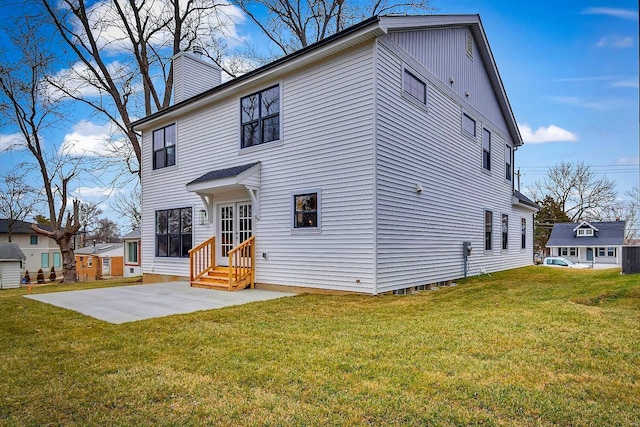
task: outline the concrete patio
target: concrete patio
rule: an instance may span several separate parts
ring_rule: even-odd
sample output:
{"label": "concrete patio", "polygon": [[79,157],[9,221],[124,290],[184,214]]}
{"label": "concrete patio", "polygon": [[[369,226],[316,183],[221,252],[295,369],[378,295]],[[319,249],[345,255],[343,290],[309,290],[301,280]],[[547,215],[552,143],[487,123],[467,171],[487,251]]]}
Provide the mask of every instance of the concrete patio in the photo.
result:
{"label": "concrete patio", "polygon": [[170,282],[164,283],[127,286],[51,293],[35,295],[24,295],[28,298],[78,312],[91,317],[111,323],[117,324],[178,314],[183,314],[198,311],[215,309],[259,301],[263,301],[296,295],[291,293],[253,289],[231,292],[194,288],[190,287],[188,282]]}

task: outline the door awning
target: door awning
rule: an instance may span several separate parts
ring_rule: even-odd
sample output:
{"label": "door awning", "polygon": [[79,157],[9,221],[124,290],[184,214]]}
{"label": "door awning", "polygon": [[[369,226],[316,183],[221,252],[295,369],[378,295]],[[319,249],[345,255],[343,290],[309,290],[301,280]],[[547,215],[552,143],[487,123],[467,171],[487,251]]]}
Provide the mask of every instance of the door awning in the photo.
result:
{"label": "door awning", "polygon": [[250,186],[259,188],[260,182],[260,161],[248,164],[210,171],[203,175],[186,184],[186,190],[200,194],[213,194],[220,190],[227,189],[230,187],[243,187]]}
{"label": "door awning", "polygon": [[252,201],[253,209],[253,215],[259,219],[260,211],[259,197],[261,162],[255,162],[248,164],[210,171],[186,184],[186,190],[190,192],[194,192],[199,195],[206,209],[209,222],[211,222],[213,211],[213,201],[215,194],[225,192],[236,189],[246,189],[248,192]]}

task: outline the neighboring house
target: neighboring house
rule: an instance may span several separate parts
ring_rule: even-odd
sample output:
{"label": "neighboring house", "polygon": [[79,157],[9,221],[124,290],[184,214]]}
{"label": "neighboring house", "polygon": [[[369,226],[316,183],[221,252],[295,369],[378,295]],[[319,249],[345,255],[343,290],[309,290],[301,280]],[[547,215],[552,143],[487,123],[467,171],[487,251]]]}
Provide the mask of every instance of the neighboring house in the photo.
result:
{"label": "neighboring house", "polygon": [[[237,78],[207,89],[206,85],[220,83],[220,70],[185,52],[174,57],[175,104],[134,123],[133,129],[142,132],[142,267],[145,282],[189,278],[195,286],[222,286],[228,271],[229,288],[245,287],[249,276],[260,286],[280,285],[295,290],[317,289],[375,294],[416,288],[473,275],[533,264],[533,214],[540,208],[514,189],[514,152],[523,143],[478,15],[451,16],[404,16],[374,17]],[[467,258],[463,252],[464,242],[470,242],[471,252]],[[210,271],[212,258],[218,267],[231,266]]]}
{"label": "neighboring house", "polygon": [[[31,228],[32,223],[21,221],[16,221],[12,227],[12,243],[16,243],[26,256],[26,261],[23,266],[22,275],[24,275],[26,269],[29,273],[31,278],[35,279],[38,270],[41,269],[47,278],[52,266],[58,272],[62,271],[62,259],[59,247],[54,240],[45,236],[37,234]],[[9,234],[9,220],[5,219],[0,219],[0,242],[8,242]],[[40,226],[45,229],[49,228]]]}
{"label": "neighboring house", "polygon": [[625,237],[625,221],[597,222],[583,221],[579,223],[555,223],[546,246],[550,249],[551,255],[564,257],[574,262],[600,264],[606,264],[621,265],[621,253]]}
{"label": "neighboring house", "polygon": [[108,276],[115,277],[119,277],[123,276],[123,247],[121,243],[101,243],[75,250],[74,252],[76,263],[76,273],[80,281],[95,280]]}
{"label": "neighboring house", "polygon": [[0,289],[16,288],[20,286],[22,275],[23,264],[27,260],[25,255],[16,243],[0,243]]}
{"label": "neighboring house", "polygon": [[141,238],[140,229],[136,229],[121,237],[124,248],[124,277],[142,276],[141,258],[141,254],[140,252],[141,246],[140,242]]}

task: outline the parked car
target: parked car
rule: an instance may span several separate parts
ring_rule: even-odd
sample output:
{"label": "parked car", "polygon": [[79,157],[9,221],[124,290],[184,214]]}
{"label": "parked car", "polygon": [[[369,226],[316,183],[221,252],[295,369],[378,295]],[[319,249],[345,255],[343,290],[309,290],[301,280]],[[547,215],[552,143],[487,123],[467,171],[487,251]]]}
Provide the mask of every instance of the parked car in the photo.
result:
{"label": "parked car", "polygon": [[587,269],[592,267],[588,264],[575,263],[565,258],[561,257],[546,257],[544,260],[542,265],[546,266],[555,267],[564,267],[580,269]]}

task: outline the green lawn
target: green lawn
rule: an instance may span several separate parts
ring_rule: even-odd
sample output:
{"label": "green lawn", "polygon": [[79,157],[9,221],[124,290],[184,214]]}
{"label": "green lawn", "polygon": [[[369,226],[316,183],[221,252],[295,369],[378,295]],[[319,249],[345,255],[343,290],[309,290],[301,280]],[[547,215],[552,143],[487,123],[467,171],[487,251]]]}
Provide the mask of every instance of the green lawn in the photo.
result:
{"label": "green lawn", "polygon": [[[0,424],[5,425],[485,425],[640,426],[640,276],[624,276],[612,270],[569,271],[538,267],[527,268],[459,281],[458,286],[406,296],[327,296],[307,295],[185,315],[114,325],[22,297],[26,289],[0,291]],[[103,286],[99,284],[57,285],[31,289],[33,293]]]}

